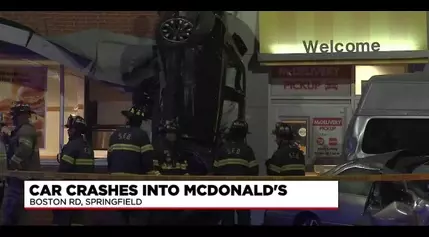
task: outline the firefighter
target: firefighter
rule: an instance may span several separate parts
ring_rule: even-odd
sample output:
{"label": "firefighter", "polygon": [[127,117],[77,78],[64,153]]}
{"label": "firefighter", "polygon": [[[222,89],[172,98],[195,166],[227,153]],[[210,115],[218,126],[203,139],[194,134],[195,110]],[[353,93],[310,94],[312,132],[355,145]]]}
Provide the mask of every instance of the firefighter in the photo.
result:
{"label": "firefighter", "polygon": [[[166,121],[160,128],[160,137],[155,144],[155,154],[154,165],[162,175],[189,175],[188,168],[188,161],[185,157],[181,156],[180,150],[182,145],[178,139],[179,137],[179,127],[177,119]],[[151,215],[151,225],[183,225],[185,212],[181,211],[154,211]]]}
{"label": "firefighter", "polygon": [[[147,133],[140,128],[142,123],[145,118],[145,109],[134,106],[127,111],[122,111],[122,113],[127,119],[126,126],[118,129],[111,135],[109,142],[109,146],[107,158],[108,166],[108,171],[113,174],[151,174],[156,175],[160,172],[155,171],[153,165],[153,148],[151,144]],[[148,215],[146,212],[136,211],[121,211],[114,214],[118,223],[113,223],[119,225],[143,225],[147,224]]]}
{"label": "firefighter", "polygon": [[[246,136],[248,133],[248,124],[242,120],[235,120],[230,127],[226,142],[220,148],[217,152],[213,165],[213,175],[230,176],[232,175],[237,176],[257,176],[259,172],[259,166],[252,148],[246,144]],[[250,210],[237,210],[235,211],[224,211],[222,217],[222,225],[234,225],[235,221],[235,213],[237,213],[237,225],[250,225]]]}
{"label": "firefighter", "polygon": [[[30,124],[30,117],[33,112],[28,105],[17,101],[11,109],[11,114],[15,128],[11,133],[7,155],[9,170],[36,171],[40,170],[40,164],[39,149],[37,143],[37,132],[33,125]],[[24,180],[12,177],[7,180],[7,186],[4,198],[3,209],[3,216],[2,225],[16,225],[25,224],[26,214],[24,210],[23,196]]]}
{"label": "firefighter", "polygon": [[294,141],[294,137],[293,132],[291,128],[288,124],[282,122],[278,122],[272,134],[276,136],[276,141],[278,148],[274,153],[272,157],[266,161],[267,175],[274,176],[305,176],[305,158],[303,152],[299,149],[298,144]]}
{"label": "firefighter", "polygon": [[[8,134],[9,132],[5,122],[4,119],[3,113],[0,113],[0,173],[3,174],[7,171],[7,142]],[[0,209],[3,199],[4,195],[5,183],[5,177],[1,175],[0,180]]]}
{"label": "firefighter", "polygon": [[[58,157],[59,165],[58,172],[81,173],[93,173],[95,169],[94,152],[84,137],[86,132],[87,126],[85,120],[80,116],[74,115],[70,115],[65,126],[68,130],[69,141],[62,149],[62,150]],[[81,211],[54,211],[53,225],[85,225],[85,212]]]}
{"label": "firefighter", "polygon": [[185,157],[181,156],[180,149],[180,142],[178,139],[179,133],[179,129],[178,125],[177,120],[167,121],[161,129],[160,128],[162,136],[155,145],[156,151],[156,158],[154,162],[155,167],[159,170],[162,175],[189,175],[188,168],[188,162]]}

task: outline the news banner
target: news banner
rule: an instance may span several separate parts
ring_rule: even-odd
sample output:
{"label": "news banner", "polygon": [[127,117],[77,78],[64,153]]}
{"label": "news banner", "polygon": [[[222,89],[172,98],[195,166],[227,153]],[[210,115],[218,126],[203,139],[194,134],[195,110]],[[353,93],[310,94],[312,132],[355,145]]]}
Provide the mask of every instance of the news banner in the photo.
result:
{"label": "news banner", "polygon": [[29,210],[54,210],[58,209],[87,210],[130,210],[134,209],[138,210],[189,209],[274,209],[278,210],[321,209],[331,210],[338,208],[338,181],[25,181],[25,208]]}

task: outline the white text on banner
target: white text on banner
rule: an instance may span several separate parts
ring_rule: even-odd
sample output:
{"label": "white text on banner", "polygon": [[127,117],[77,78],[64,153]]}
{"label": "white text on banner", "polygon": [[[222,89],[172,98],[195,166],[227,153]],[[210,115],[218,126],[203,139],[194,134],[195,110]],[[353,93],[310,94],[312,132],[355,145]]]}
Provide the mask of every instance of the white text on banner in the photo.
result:
{"label": "white text on banner", "polygon": [[175,209],[181,210],[188,209],[274,209],[278,210],[285,209],[327,209],[338,209],[338,181],[25,181],[25,209],[43,209],[47,210],[64,209],[84,210],[93,209],[131,209],[152,210]]}

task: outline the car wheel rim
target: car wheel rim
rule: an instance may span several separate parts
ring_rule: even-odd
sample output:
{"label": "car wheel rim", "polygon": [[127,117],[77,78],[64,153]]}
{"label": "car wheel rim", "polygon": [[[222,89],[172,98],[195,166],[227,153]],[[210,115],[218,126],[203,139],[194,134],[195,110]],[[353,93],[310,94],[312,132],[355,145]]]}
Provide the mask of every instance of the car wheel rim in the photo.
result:
{"label": "car wheel rim", "polygon": [[317,220],[313,219],[307,219],[307,220],[303,222],[302,226],[319,226],[319,224]]}
{"label": "car wheel rim", "polygon": [[160,28],[162,37],[166,40],[173,43],[181,43],[186,42],[189,38],[194,26],[189,20],[182,18],[173,18],[165,21],[161,24]]}

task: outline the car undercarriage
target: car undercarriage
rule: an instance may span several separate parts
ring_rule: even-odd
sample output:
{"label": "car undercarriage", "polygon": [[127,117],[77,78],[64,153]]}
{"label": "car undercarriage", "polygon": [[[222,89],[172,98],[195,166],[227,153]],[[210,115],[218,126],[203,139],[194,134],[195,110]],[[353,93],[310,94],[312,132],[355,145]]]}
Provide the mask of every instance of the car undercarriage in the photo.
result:
{"label": "car undercarriage", "polygon": [[[133,104],[147,108],[148,112],[147,119],[152,119],[152,141],[159,139],[159,129],[166,121],[177,120],[181,133],[181,137],[188,146],[183,148],[203,160],[207,164],[211,163],[210,151],[220,142],[223,129],[221,124],[224,102],[228,101],[236,104],[238,112],[237,119],[244,119],[245,113],[246,79],[245,66],[240,58],[248,51],[240,36],[228,32],[226,20],[224,12],[218,11],[159,11],[160,20],[156,29],[156,44],[154,48],[154,57],[156,61],[156,73],[154,77],[144,80],[133,92]],[[226,85],[227,70],[231,68],[235,71],[233,87]],[[132,71],[123,77],[133,77]],[[147,66],[142,64],[139,68]],[[137,72],[139,67],[135,67]]]}

